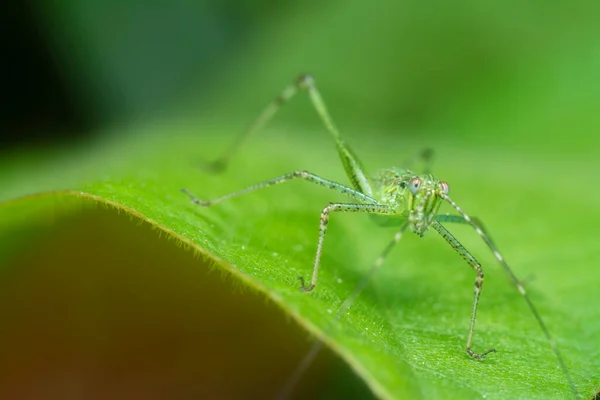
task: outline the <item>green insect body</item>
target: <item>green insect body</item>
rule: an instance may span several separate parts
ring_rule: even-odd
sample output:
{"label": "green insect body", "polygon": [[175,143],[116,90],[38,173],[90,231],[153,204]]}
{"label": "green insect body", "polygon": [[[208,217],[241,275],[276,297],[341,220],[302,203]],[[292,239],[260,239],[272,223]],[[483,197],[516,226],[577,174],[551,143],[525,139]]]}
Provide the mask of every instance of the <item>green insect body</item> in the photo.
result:
{"label": "green insect body", "polygon": [[[212,200],[205,201],[196,197],[186,189],[182,189],[190,198],[193,203],[206,207],[243,194],[293,180],[304,180],[338,192],[352,200],[348,203],[331,203],[323,208],[319,221],[319,233],[312,277],[307,285],[301,277],[301,289],[306,292],[313,290],[317,283],[322,251],[330,215],[339,212],[367,213],[379,224],[399,226],[398,231],[376,260],[373,266],[336,313],[336,320],[348,309],[367,283],[369,278],[383,263],[387,256],[408,230],[422,237],[432,228],[456,251],[475,273],[474,294],[465,351],[470,358],[480,360],[496,350],[492,348],[479,353],[472,350],[472,344],[479,298],[483,287],[484,277],[482,266],[475,258],[445,227],[442,223],[459,223],[471,226],[492,252],[500,265],[505,269],[518,291],[525,300],[554,353],[575,397],[578,393],[563,358],[550,333],[523,286],[496,247],[479,219],[470,217],[449,196],[449,185],[428,172],[432,151],[426,150],[419,155],[425,166],[424,171],[419,174],[407,169],[391,168],[381,170],[371,178],[365,171],[357,156],[344,141],[332,120],[312,77],[308,75],[302,75],[291,85],[285,88],[279,96],[267,106],[248,130],[238,137],[220,158],[214,162],[206,165],[207,169],[218,172],[226,168],[239,145],[268,122],[282,106],[300,90],[307,90],[315,109],[335,142],[339,157],[352,187],[317,176],[307,171],[295,171],[248,187]],[[285,398],[323,344],[318,341],[305,358],[282,392],[280,398]],[[457,212],[453,215],[437,213],[444,201]]]}

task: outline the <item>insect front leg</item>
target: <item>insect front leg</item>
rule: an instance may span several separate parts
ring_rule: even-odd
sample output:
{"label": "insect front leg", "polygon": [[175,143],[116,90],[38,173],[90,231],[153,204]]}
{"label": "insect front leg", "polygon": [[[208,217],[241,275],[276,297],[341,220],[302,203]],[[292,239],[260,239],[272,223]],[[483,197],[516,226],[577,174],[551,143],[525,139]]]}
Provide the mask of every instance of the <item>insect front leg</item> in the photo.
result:
{"label": "insect front leg", "polygon": [[[470,225],[470,223],[463,216],[459,215],[451,215],[445,214],[447,215],[436,215],[435,219],[439,222],[444,223],[444,222],[455,223]],[[485,236],[489,239],[492,244],[493,242],[488,231],[483,223],[480,218],[475,217],[471,217],[471,222],[483,232]]]}
{"label": "insect front leg", "polygon": [[323,209],[320,219],[319,232],[319,236],[311,280],[309,285],[305,285],[304,278],[300,277],[302,291],[309,292],[314,288],[317,282],[319,267],[323,244],[329,220],[330,213],[335,212],[357,212],[375,214],[395,214],[395,211],[388,206],[377,204],[359,204],[333,203]]}
{"label": "insect front leg", "polygon": [[[523,297],[545,336],[557,359],[575,398],[579,397],[577,389],[560,351],[550,333],[543,320],[526,291],[522,283],[516,276],[513,271],[505,260],[489,237],[475,221],[469,216],[446,194],[441,196],[463,217],[464,221],[473,227],[476,232],[482,239],[494,255],[494,256],[510,277],[519,293]],[[436,225],[442,226],[439,222],[435,221],[434,229]]]}
{"label": "insect front leg", "polygon": [[472,343],[472,338],[475,326],[476,316],[479,300],[484,279],[484,274],[480,264],[466,249],[457,239],[438,222],[435,220],[432,226],[459,254],[471,267],[476,273],[476,277],[474,287],[474,296],[471,315],[470,324],[467,340],[466,351],[469,356],[475,359],[483,359],[487,354],[497,351],[494,349],[490,349],[482,353],[476,353],[471,349]]}
{"label": "insect front leg", "polygon": [[[348,298],[346,298],[332,319],[324,330],[326,333],[330,332],[335,323],[347,312],[370,281],[394,247],[398,244],[408,227],[408,222],[404,222],[401,226],[399,230],[381,253],[372,266],[355,287]],[[285,400],[289,398],[293,390],[325,344],[321,340],[316,340],[287,381],[275,398],[277,400]]]}

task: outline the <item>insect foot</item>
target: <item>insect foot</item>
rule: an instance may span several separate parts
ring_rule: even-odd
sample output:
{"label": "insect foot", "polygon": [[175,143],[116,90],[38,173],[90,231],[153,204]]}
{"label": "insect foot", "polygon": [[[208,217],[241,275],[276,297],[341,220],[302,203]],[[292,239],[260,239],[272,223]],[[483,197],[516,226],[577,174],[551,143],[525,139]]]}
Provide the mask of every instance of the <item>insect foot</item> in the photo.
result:
{"label": "insect foot", "polygon": [[181,191],[189,196],[192,203],[205,207],[207,207],[211,205],[211,202],[201,200],[195,197],[191,192],[184,188],[182,188]]}
{"label": "insect foot", "polygon": [[306,285],[305,286],[305,281],[303,277],[299,277],[298,279],[299,279],[301,283],[301,287],[300,287],[303,292],[309,292],[313,290],[315,286],[314,284]]}
{"label": "insect foot", "polygon": [[467,349],[466,351],[468,355],[472,358],[477,360],[481,360],[484,359],[487,354],[491,353],[495,353],[497,351],[494,349],[490,349],[485,352],[481,354],[473,352],[471,349]]}

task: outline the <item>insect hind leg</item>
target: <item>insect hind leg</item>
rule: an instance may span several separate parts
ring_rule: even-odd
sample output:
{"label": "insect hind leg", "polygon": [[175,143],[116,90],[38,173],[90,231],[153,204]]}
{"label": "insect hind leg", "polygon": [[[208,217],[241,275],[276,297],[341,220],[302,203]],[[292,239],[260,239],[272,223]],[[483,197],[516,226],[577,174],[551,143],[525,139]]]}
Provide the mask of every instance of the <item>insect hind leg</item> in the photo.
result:
{"label": "insect hind leg", "polygon": [[278,96],[269,103],[252,123],[243,131],[237,136],[227,149],[223,152],[219,158],[211,162],[205,162],[200,164],[201,168],[209,172],[215,173],[219,173],[225,170],[229,164],[232,158],[239,148],[246,140],[250,136],[264,128],[267,124],[275,115],[284,104],[294,97],[303,84],[302,75],[293,83],[285,87]]}
{"label": "insect hind leg", "polygon": [[236,151],[247,138],[263,128],[275,115],[280,108],[289,101],[301,90],[306,91],[314,108],[326,129],[334,140],[341,160],[347,175],[355,189],[369,196],[373,193],[370,182],[359,159],[343,139],[333,120],[311,74],[301,74],[293,83],[289,85],[274,99],[268,105],[249,127],[238,136],[219,158],[212,162],[202,164],[203,169],[213,172],[221,172],[227,167]]}

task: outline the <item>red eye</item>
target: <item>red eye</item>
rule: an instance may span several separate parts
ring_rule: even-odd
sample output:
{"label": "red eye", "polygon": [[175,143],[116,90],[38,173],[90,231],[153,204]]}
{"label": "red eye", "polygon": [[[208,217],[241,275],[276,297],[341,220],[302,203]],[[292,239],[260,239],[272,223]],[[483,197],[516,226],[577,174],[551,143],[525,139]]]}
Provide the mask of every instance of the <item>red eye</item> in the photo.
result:
{"label": "red eye", "polygon": [[412,193],[415,196],[422,183],[422,180],[418,177],[413,177],[409,183],[409,189]]}
{"label": "red eye", "polygon": [[440,189],[443,193],[447,195],[449,192],[449,186],[447,182],[443,181],[439,184]]}

